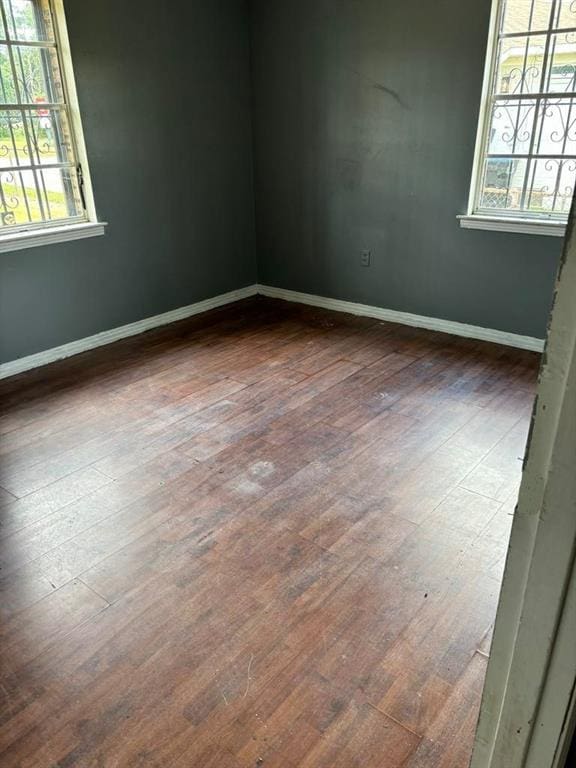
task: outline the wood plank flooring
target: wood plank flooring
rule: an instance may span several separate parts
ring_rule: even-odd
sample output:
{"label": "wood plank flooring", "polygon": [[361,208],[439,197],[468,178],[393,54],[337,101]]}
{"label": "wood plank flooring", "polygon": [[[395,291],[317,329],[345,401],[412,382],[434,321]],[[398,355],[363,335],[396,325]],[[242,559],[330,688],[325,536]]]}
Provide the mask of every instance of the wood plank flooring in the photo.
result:
{"label": "wood plank flooring", "polygon": [[466,768],[469,760],[530,415],[539,359],[535,354],[270,300],[253,299],[14,378],[0,384],[0,757],[3,768],[256,768]]}

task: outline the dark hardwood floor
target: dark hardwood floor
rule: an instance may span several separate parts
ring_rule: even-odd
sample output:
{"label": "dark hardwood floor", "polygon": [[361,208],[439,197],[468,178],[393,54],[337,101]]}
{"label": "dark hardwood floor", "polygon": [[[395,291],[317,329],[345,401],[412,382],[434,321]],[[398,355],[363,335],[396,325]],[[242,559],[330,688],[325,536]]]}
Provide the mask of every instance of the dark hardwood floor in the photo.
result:
{"label": "dark hardwood floor", "polygon": [[462,768],[468,765],[528,427],[538,363],[536,354],[284,303],[255,299],[76,357],[1,383],[0,452],[0,762],[4,768],[132,767],[185,768]]}

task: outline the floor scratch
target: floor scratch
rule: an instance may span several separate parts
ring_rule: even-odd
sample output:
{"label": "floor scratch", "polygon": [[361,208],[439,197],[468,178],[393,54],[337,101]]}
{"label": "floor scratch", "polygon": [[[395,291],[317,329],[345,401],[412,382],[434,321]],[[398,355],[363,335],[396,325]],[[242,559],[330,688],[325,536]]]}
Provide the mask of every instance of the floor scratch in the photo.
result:
{"label": "floor scratch", "polygon": [[251,668],[254,658],[254,654],[252,654],[248,665],[247,676],[247,684],[245,692],[243,698],[246,698],[248,694],[250,687],[251,678],[250,676]]}

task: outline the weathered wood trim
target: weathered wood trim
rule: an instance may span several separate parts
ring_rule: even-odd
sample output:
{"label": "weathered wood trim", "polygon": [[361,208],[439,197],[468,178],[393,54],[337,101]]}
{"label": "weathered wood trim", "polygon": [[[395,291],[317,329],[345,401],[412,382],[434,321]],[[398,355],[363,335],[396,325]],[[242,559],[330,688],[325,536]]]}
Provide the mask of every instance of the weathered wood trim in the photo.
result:
{"label": "weathered wood trim", "polygon": [[472,764],[472,768],[557,768],[570,730],[569,713],[572,707],[576,674],[576,612],[574,560],[576,549],[576,243],[573,209],[558,278],[555,299],[540,377],[518,506],[513,527]]}

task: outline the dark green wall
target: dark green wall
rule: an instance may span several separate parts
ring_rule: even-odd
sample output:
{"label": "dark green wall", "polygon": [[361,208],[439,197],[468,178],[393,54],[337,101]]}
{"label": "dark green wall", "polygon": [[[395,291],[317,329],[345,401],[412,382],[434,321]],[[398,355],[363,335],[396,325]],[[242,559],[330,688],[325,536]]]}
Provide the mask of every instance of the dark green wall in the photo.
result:
{"label": "dark green wall", "polygon": [[[168,3],[65,0],[99,217],[111,224],[105,237],[0,255],[0,361],[8,361],[256,282],[262,283],[529,335],[543,336],[561,242],[556,238],[459,230],[455,215],[465,210],[471,168],[490,3],[455,0],[252,0],[251,7],[252,52],[247,4],[244,0],[179,0]],[[254,233],[253,142],[257,214],[258,276]],[[358,264],[362,249],[373,251],[373,266],[367,269]]]}
{"label": "dark green wall", "polygon": [[248,22],[244,0],[179,0],[163,3],[146,0],[98,0],[66,0],[68,24],[97,206],[101,218],[110,224],[104,237],[0,255],[0,360],[8,361],[256,282],[253,215]]}
{"label": "dark green wall", "polygon": [[[540,337],[544,335],[561,242],[559,238],[461,230],[455,216],[465,211],[470,179],[491,0],[400,0],[254,0],[251,4],[259,280],[265,284]],[[358,264],[362,249],[372,249],[375,264],[367,269]]]}

